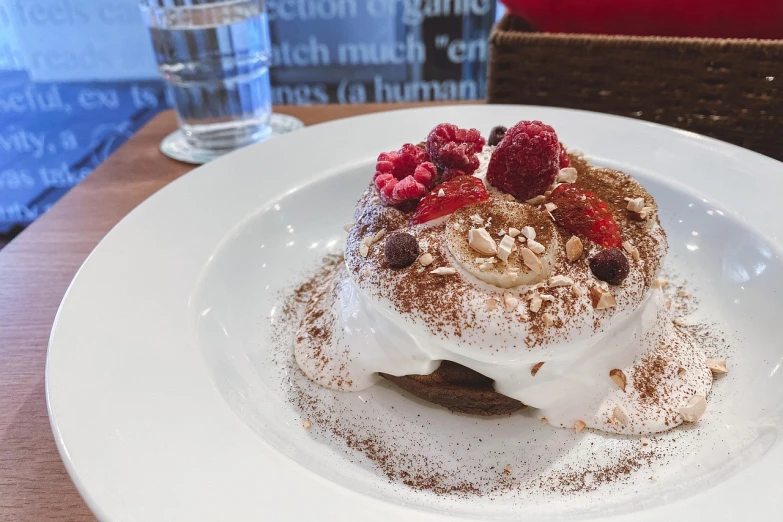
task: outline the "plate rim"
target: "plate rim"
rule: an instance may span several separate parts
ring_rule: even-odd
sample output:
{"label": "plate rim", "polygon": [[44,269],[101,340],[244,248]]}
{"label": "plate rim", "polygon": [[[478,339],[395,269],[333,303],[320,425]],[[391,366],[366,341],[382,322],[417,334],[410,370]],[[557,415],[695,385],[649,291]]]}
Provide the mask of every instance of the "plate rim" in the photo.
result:
{"label": "plate rim", "polygon": [[[271,147],[265,142],[235,152],[194,170],[167,185],[141,203],[112,228],[85,260],[69,286],[58,309],[51,331],[47,353],[45,379],[47,406],[51,426],[59,452],[69,474],[88,505],[99,518],[104,519],[117,515],[116,510],[123,505],[113,489],[97,491],[84,480],[85,464],[75,462],[71,449],[72,435],[64,425],[64,419],[57,390],[68,377],[59,370],[60,345],[67,342],[64,320],[71,320],[73,303],[85,298],[74,295],[84,290],[87,271],[94,270],[100,256],[111,258],[122,235],[143,224],[145,216],[167,199],[177,199],[177,195],[215,182],[222,169],[230,170],[230,165],[243,163],[246,170],[256,156],[263,155],[268,159],[287,153],[295,141],[321,139],[331,143],[337,143],[348,136],[361,143],[358,129],[383,127],[382,123],[401,125],[403,120],[432,118],[471,119],[471,113],[481,112],[480,118],[492,112],[508,120],[508,114],[525,112],[569,116],[628,127],[641,134],[648,132],[705,154],[755,166],[759,176],[783,188],[783,163],[737,146],[690,132],[625,117],[562,108],[516,105],[483,105],[477,104],[409,108],[351,117],[310,126],[291,135],[277,138]],[[297,476],[309,473],[308,479],[332,495],[346,499],[355,504],[344,512],[328,512],[328,519],[342,519],[350,513],[361,514],[364,509],[371,507],[381,513],[403,513],[412,520],[458,520],[458,517],[414,510],[408,507],[389,503],[338,486],[289,460]],[[777,442],[764,457],[714,486],[691,497],[640,512],[619,515],[612,520],[653,520],[663,516],[676,516],[678,510],[668,511],[676,504],[682,507],[701,497],[732,498],[719,493],[729,483],[736,483],[753,468],[769,477],[783,477],[783,451]],[[780,248],[781,225],[758,227],[753,214],[741,213],[732,217],[767,233],[763,234]],[[755,493],[766,493],[770,509],[781,509],[783,501],[776,499],[773,488],[758,484]],[[297,174],[298,178],[287,183],[289,192],[298,185],[309,184],[321,175]],[[289,459],[272,448],[267,448],[278,455],[263,455],[266,459],[283,464]],[[353,160],[336,162],[325,170],[333,171],[358,160],[354,153]],[[714,515],[722,519],[734,514],[721,505]],[[283,189],[264,201],[268,205],[286,194]],[[382,148],[359,153],[364,157],[375,156]],[[324,511],[320,508],[316,513],[324,519]],[[699,513],[704,514],[704,504],[699,504]],[[234,429],[242,429],[234,422],[229,424]],[[106,502],[113,502],[111,510]],[[278,163],[286,158],[277,158]]]}

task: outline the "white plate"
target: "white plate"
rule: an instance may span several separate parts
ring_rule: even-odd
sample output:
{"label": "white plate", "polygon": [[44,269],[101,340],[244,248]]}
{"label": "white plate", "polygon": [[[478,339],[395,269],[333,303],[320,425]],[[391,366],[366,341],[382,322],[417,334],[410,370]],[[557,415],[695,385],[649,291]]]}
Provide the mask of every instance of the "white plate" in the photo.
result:
{"label": "white plate", "polygon": [[[308,128],[225,156],[170,184],[134,210],[107,235],[81,268],[64,298],[52,331],[47,362],[47,397],[54,434],[70,475],[96,515],[106,520],[351,520],[360,517],[382,520],[455,520],[463,517],[540,520],[596,516],[611,520],[774,519],[783,509],[783,450],[777,440],[783,421],[783,348],[778,327],[783,284],[780,239],[783,228],[783,164],[734,146],[672,129],[618,117],[550,108],[510,106],[462,106],[399,111],[338,121]],[[707,423],[680,435],[691,442],[688,451],[656,471],[658,482],[632,482],[593,496],[551,496],[542,500],[437,497],[391,484],[359,455],[348,453],[301,427],[301,419],[280,388],[280,369],[270,362],[269,325],[279,314],[279,290],[294,283],[304,269],[343,242],[342,224],[351,219],[354,203],[370,178],[376,154],[419,139],[442,120],[487,131],[493,126],[523,119],[540,119],[552,125],[566,145],[583,150],[594,162],[620,168],[638,177],[656,197],[671,244],[670,262],[695,284],[706,314],[739,342],[730,359],[731,373],[717,384]],[[445,429],[469,438],[490,429],[489,425],[418,402],[386,386],[376,386],[367,395],[378,408],[425,412],[439,428],[421,431],[420,437]],[[496,427],[513,458],[535,458],[542,447],[514,448],[515,426],[520,440],[572,437],[571,433],[529,424]],[[587,439],[605,447],[614,439],[590,434],[572,443],[583,447]]]}

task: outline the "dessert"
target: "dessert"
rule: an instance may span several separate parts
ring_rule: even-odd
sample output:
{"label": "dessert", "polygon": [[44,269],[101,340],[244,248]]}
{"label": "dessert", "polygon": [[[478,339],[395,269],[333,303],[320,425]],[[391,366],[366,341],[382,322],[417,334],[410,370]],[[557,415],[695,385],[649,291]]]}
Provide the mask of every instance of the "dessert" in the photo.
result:
{"label": "dessert", "polygon": [[421,398],[461,413],[496,416],[522,410],[555,426],[581,431],[584,427],[621,434],[648,434],[668,430],[684,422],[695,422],[704,414],[716,364],[708,361],[694,338],[673,321],[662,290],[665,282],[656,277],[667,248],[666,235],[659,222],[655,200],[637,181],[622,172],[590,165],[580,153],[568,153],[553,128],[538,121],[522,121],[509,128],[493,127],[488,144],[478,131],[440,123],[420,145],[404,144],[398,150],[379,154],[374,178],[359,200],[345,247],[345,263],[323,280],[309,301],[293,349],[298,366],[312,381],[339,391],[359,391],[385,379]]}

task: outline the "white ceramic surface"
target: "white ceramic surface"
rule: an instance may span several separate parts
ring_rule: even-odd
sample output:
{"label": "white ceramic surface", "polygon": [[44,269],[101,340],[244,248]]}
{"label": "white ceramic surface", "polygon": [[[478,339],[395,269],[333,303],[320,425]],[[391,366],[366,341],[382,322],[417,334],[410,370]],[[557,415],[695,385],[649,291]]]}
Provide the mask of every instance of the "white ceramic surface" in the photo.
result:
{"label": "white ceramic surface", "polygon": [[[455,520],[468,517],[539,520],[594,517],[623,521],[777,519],[783,508],[783,450],[777,440],[783,423],[783,350],[778,327],[783,280],[780,243],[783,214],[776,200],[783,191],[783,163],[717,141],[639,121],[591,113],[538,107],[470,106],[399,111],[328,123],[237,151],[192,172],[149,198],[113,229],[85,262],[65,296],[53,328],[47,363],[47,397],[55,438],[73,481],[99,518],[110,520],[350,520],[352,516],[380,520]],[[673,435],[685,454],[657,470],[655,483],[631,482],[592,496],[461,500],[412,491],[389,482],[359,456],[330,445],[301,428],[301,419],[280,388],[281,370],[270,356],[269,329],[279,315],[280,290],[292,286],[310,265],[343,243],[342,224],[351,219],[354,203],[370,178],[376,154],[419,139],[442,120],[483,130],[524,119],[541,119],[554,127],[567,146],[585,151],[593,162],[625,170],[638,178],[657,199],[671,246],[669,265],[690,282],[701,301],[700,313],[723,329],[731,340],[730,373],[716,385],[706,422]],[[338,407],[398,411],[412,433],[422,428],[403,416],[428,415],[444,436],[474,438],[492,429],[498,448],[519,459],[548,451],[546,444],[515,446],[521,440],[555,441],[575,454],[591,443],[609,447],[618,441],[600,434],[577,436],[518,417],[495,427],[421,403],[385,385],[372,388],[362,399],[347,394],[324,396]]]}

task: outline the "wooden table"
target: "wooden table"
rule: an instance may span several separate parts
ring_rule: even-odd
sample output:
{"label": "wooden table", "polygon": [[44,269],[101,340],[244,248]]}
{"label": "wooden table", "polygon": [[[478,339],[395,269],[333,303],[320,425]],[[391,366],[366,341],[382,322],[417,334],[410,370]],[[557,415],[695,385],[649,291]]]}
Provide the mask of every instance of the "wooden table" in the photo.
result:
{"label": "wooden table", "polygon": [[[115,224],[148,196],[195,167],[166,158],[157,149],[162,139],[176,127],[174,115],[170,110],[160,114],[43,216],[29,227],[0,252],[0,521],[70,521],[95,520],[68,477],[54,442],[46,410],[44,372],[48,336],[57,309],[67,287],[79,267],[94,247]],[[278,111],[296,116],[308,125],[355,115],[399,108],[407,105],[379,105],[279,107]]]}

